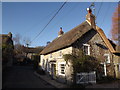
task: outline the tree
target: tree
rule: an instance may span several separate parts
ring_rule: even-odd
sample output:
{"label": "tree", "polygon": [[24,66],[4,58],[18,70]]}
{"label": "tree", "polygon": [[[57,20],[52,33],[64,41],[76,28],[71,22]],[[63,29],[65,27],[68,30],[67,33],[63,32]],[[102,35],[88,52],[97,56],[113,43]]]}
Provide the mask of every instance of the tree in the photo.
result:
{"label": "tree", "polygon": [[[22,38],[20,34],[16,34],[15,37],[13,37],[13,40],[15,44],[14,45],[15,48],[14,49],[15,54],[23,54],[24,45],[23,44],[25,44],[27,48],[31,44],[29,42],[30,42],[30,39],[28,38],[27,37],[22,40]],[[23,44],[21,44],[21,41]],[[25,49],[25,50],[27,50]],[[27,51],[26,51],[27,52]],[[26,53],[27,54],[27,53]]]}
{"label": "tree", "polygon": [[20,34],[16,34],[14,38],[13,36],[13,40],[16,46],[17,43],[18,44],[20,44],[21,36]]}
{"label": "tree", "polygon": [[14,46],[14,53],[15,55],[20,54],[22,54],[22,50],[21,39],[21,35],[20,34],[16,34],[14,38],[13,36]]}
{"label": "tree", "polygon": [[120,4],[119,2],[118,6],[115,11],[112,18],[112,24],[111,35],[112,35],[111,39],[114,41],[115,41],[116,44],[120,45]]}

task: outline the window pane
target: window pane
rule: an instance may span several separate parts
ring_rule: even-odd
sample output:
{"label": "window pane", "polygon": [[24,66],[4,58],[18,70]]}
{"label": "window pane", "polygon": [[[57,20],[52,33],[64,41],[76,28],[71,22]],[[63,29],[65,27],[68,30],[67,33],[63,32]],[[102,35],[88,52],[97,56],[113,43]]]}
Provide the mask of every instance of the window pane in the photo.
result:
{"label": "window pane", "polygon": [[110,60],[109,55],[106,55],[104,56],[105,60],[106,63],[110,63]]}
{"label": "window pane", "polygon": [[65,74],[65,64],[60,64],[60,72],[61,74]]}
{"label": "window pane", "polygon": [[88,46],[84,46],[84,52],[87,56],[88,54]]}

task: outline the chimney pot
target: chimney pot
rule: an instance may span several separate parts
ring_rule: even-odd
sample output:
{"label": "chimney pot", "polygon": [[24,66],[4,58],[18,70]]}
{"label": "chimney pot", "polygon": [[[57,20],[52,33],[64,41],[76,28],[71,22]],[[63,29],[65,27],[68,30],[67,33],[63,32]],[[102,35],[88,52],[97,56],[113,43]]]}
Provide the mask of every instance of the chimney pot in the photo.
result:
{"label": "chimney pot", "polygon": [[62,29],[62,27],[60,27],[60,31],[58,33],[58,37],[62,36],[64,33]]}
{"label": "chimney pot", "polygon": [[87,8],[88,13],[92,13],[92,10],[89,8]]}
{"label": "chimney pot", "polygon": [[95,15],[92,14],[92,12],[91,8],[87,8],[88,15],[87,13],[86,17],[86,21],[94,28],[96,28],[95,21]]}

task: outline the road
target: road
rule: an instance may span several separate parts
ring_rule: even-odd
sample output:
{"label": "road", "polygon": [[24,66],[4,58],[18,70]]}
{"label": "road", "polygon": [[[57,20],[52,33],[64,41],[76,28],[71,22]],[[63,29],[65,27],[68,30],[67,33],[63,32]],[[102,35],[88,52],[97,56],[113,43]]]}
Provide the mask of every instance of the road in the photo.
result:
{"label": "road", "polygon": [[8,69],[3,75],[2,78],[3,76],[2,85],[3,83],[2,87],[3,89],[6,88],[56,88],[45,81],[40,78],[39,78],[34,74],[34,70],[33,70],[32,66],[13,66],[13,67]]}

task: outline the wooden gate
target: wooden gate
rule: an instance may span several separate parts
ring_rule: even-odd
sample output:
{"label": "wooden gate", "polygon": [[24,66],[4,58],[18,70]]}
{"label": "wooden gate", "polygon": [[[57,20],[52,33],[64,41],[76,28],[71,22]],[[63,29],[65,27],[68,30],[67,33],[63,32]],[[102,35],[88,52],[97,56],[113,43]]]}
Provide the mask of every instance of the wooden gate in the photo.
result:
{"label": "wooden gate", "polygon": [[92,72],[87,73],[85,72],[81,73],[77,73],[76,78],[76,83],[79,84],[91,83],[93,83],[91,84],[96,83],[96,72],[94,71]]}

